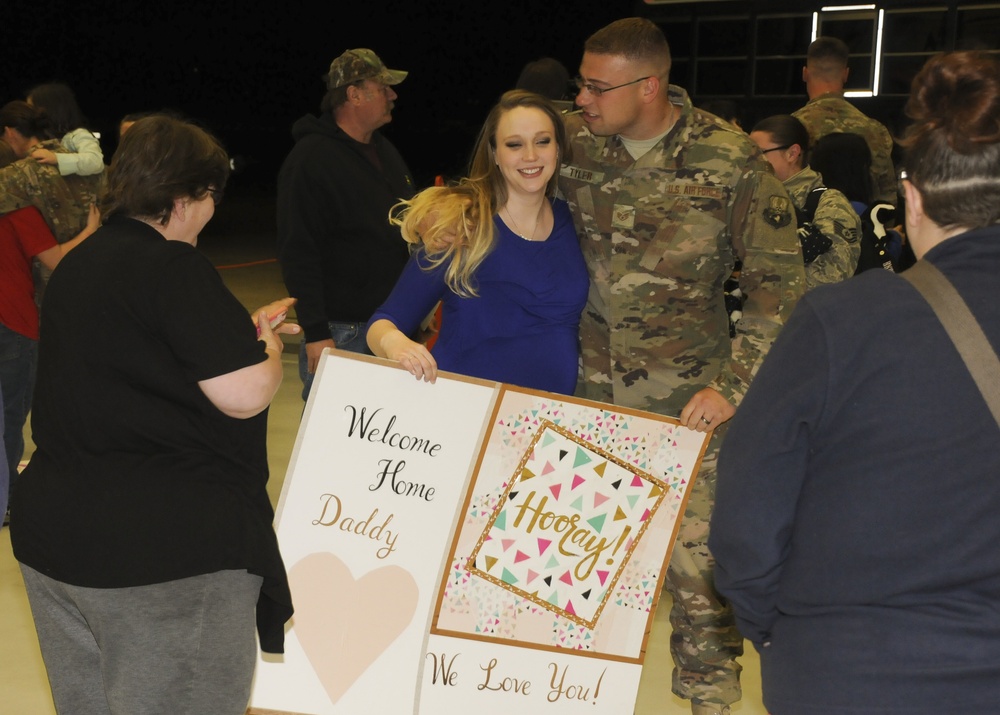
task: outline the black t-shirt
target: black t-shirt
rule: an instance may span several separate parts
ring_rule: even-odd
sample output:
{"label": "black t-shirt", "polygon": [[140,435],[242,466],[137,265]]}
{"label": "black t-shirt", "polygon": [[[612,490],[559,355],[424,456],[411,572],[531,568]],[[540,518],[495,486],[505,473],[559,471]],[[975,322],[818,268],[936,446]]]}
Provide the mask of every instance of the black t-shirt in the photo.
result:
{"label": "black t-shirt", "polygon": [[63,260],[48,284],[42,313],[37,382],[32,412],[32,431],[37,450],[17,486],[12,507],[12,540],[16,559],[52,578],[83,587],[112,588],[153,584],[228,569],[244,569],[266,577],[258,617],[264,649],[280,649],[281,625],[291,613],[286,577],[272,525],[273,513],[267,496],[266,411],[249,419],[228,418],[207,399],[197,382],[265,361],[266,355],[251,319],[204,256],[188,243],[166,240],[150,226],[128,218],[114,218]]}

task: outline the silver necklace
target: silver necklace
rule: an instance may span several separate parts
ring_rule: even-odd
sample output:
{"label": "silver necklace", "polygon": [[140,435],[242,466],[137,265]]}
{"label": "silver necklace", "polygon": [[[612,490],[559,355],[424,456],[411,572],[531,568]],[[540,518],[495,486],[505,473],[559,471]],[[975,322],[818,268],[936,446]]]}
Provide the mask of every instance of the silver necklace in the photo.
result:
{"label": "silver necklace", "polygon": [[530,236],[526,235],[521,231],[509,210],[509,209],[505,204],[504,208],[511,222],[515,234],[525,240],[533,241],[538,225],[540,222],[542,212],[544,208],[544,202],[539,210],[536,221]]}

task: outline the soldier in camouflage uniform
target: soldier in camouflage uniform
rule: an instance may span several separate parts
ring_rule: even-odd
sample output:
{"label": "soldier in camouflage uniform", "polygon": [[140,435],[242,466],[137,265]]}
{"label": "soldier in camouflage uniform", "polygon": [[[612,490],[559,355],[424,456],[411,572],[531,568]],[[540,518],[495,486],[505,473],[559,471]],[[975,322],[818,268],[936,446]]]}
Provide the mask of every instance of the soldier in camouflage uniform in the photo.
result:
{"label": "soldier in camouflage uniform", "polygon": [[39,210],[58,242],[65,243],[85,229],[90,205],[95,203],[103,184],[104,172],[90,176],[70,175],[62,177],[57,166],[42,164],[28,157],[32,151],[40,148],[59,153],[67,152],[57,139],[44,139],[46,124],[40,112],[21,101],[12,101],[0,108],[0,126],[3,130],[3,138],[14,150],[19,160],[0,170],[0,214],[5,214],[26,206],[35,206]]}
{"label": "soldier in camouflage uniform", "polygon": [[[588,38],[580,70],[579,115],[567,118],[574,159],[561,169],[560,188],[571,207],[591,279],[588,303],[581,321],[583,368],[579,396],[676,417],[692,429],[714,432],[691,494],[666,579],[675,603],[671,612],[674,693],[691,700],[694,714],[725,713],[740,696],[738,658],[743,642],[730,611],[713,589],[712,558],[706,548],[709,518],[714,499],[715,465],[726,421],[732,416],[773,339],[804,289],[803,263],[790,199],[749,137],[717,118],[694,108],[684,90],[667,84],[671,54],[661,31],[647,19],[631,18],[615,22]],[[731,340],[722,289],[737,256],[744,261],[740,281],[747,302],[737,335]]]}
{"label": "soldier in camouflage uniform", "polygon": [[[860,254],[861,219],[859,215],[843,193],[834,189],[824,189],[823,178],[807,164],[809,134],[801,122],[791,115],[774,115],[758,122],[750,132],[750,137],[760,148],[788,192],[798,212],[804,211],[812,191],[821,191],[814,213],[807,218],[808,226],[799,225],[799,234],[803,249],[807,289],[823,284],[840,282],[854,275]],[[810,250],[809,242],[814,235],[829,242],[829,247],[817,255]]]}
{"label": "soldier in camouflage uniform", "polygon": [[803,70],[803,76],[810,102],[792,114],[807,127],[813,145],[821,137],[837,132],[859,134],[868,143],[872,156],[871,173],[877,201],[897,205],[896,177],[892,160],[893,140],[887,128],[879,122],[865,115],[844,98],[844,88],[848,75],[848,48],[840,39],[829,37],[821,37],[812,42],[807,52],[807,63]]}

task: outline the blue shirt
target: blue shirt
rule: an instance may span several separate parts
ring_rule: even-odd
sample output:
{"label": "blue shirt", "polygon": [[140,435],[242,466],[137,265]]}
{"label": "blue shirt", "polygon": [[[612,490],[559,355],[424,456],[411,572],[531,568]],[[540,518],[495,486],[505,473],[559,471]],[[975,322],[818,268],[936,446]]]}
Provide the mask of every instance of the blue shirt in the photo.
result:
{"label": "blue shirt", "polygon": [[554,229],[546,241],[528,241],[514,234],[498,217],[494,217],[495,246],[473,274],[477,297],[461,297],[450,290],[444,281],[446,264],[429,270],[425,252],[414,252],[388,299],[372,317],[370,322],[385,318],[406,334],[411,336],[438,301],[442,301],[441,329],[432,352],[441,370],[553,392],[573,394],[578,376],[578,323],[587,298],[589,279],[566,202],[553,199]]}

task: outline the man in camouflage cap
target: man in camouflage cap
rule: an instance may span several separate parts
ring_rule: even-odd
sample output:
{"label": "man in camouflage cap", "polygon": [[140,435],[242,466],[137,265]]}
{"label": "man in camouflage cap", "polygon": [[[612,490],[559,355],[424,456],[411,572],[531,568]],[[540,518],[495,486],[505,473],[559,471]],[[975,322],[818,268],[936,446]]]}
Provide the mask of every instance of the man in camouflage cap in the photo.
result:
{"label": "man in camouflage cap", "polygon": [[832,37],[819,37],[810,44],[807,53],[807,61],[802,73],[810,101],[806,105],[792,114],[806,126],[813,146],[819,138],[835,132],[858,134],[866,140],[872,153],[871,174],[877,201],[897,205],[896,177],[892,160],[893,140],[887,128],[878,121],[867,116],[844,98],[845,85],[849,74],[848,62],[849,48],[842,40]]}
{"label": "man in camouflage cap", "polygon": [[[561,168],[560,189],[570,205],[591,278],[589,300],[581,320],[583,372],[579,396],[676,417],[692,430],[714,431],[692,491],[666,579],[675,603],[671,612],[674,693],[691,701],[696,715],[729,712],[729,704],[740,698],[738,657],[744,644],[730,611],[713,588],[713,561],[707,550],[708,523],[714,498],[715,466],[725,427],[780,327],[804,289],[803,261],[790,199],[749,137],[716,117],[694,108],[685,90],[668,84],[671,55],[662,31],[648,19],[630,18],[617,21],[590,36],[585,45],[576,100],[583,112],[566,120],[573,148],[573,161]],[[730,338],[723,286],[738,257],[744,262],[739,284],[747,299],[736,337]]]}
{"label": "man in camouflage cap", "polygon": [[289,294],[297,298],[296,316],[305,333],[300,349],[299,367],[306,399],[322,351],[328,347],[368,353],[364,330],[368,319],[389,293],[408,258],[406,245],[388,219],[389,209],[400,200],[411,198],[415,190],[410,171],[395,147],[377,130],[391,121],[396,93],[393,88],[407,77],[407,72],[389,69],[371,49],[349,49],[333,60],[324,79],[327,91],[321,103],[321,116],[305,115],[293,125],[292,133],[296,143],[279,172],[277,209],[278,231],[278,257]]}
{"label": "man in camouflage cap", "polygon": [[398,85],[405,79],[408,72],[388,69],[380,59],[372,50],[364,48],[359,48],[348,50],[332,61],[327,78],[328,89],[333,89],[364,80],[371,80],[389,86]]}

